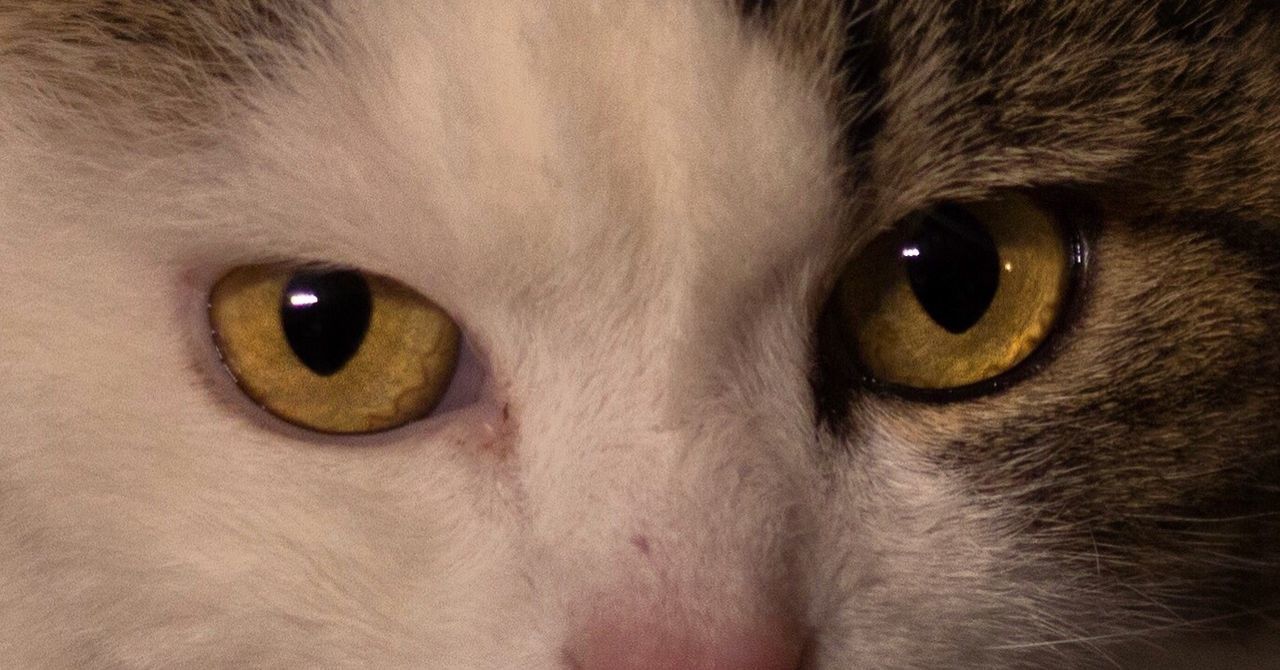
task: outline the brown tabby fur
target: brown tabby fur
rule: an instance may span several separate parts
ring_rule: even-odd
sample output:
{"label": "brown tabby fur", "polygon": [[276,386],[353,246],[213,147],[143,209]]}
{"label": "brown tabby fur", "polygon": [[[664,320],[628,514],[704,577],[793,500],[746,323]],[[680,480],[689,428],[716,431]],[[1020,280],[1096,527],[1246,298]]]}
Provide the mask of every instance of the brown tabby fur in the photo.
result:
{"label": "brown tabby fur", "polygon": [[[1134,617],[1177,630],[1254,631],[1276,612],[1265,607],[1280,576],[1280,183],[1280,6],[1269,0],[974,0],[776,0],[742,2],[745,31],[764,31],[787,62],[827,95],[845,156],[846,217],[886,227],[915,209],[943,200],[975,200],[1012,188],[1054,203],[1063,218],[1080,225],[1091,256],[1072,315],[1029,376],[989,395],[952,403],[885,396],[849,374],[822,369],[840,362],[829,335],[815,337],[815,390],[824,400],[815,422],[840,447],[835,463],[852,466],[862,457],[856,446],[872,413],[928,446],[934,462],[964,474],[973,492],[995,510],[1014,509],[1029,560],[1017,569],[1073,584],[1071,609],[1094,627],[1064,626],[1061,647],[1085,645],[1091,637],[1129,634]],[[0,1],[0,88],[31,81],[25,95],[50,101],[27,123],[49,134],[89,125],[134,141],[122,119],[145,116],[155,126],[212,127],[243,111],[241,89],[273,85],[272,69],[290,64],[290,53],[326,51],[323,3],[230,0],[196,3],[137,0]],[[834,270],[866,239],[849,239],[848,253],[833,261]]]}

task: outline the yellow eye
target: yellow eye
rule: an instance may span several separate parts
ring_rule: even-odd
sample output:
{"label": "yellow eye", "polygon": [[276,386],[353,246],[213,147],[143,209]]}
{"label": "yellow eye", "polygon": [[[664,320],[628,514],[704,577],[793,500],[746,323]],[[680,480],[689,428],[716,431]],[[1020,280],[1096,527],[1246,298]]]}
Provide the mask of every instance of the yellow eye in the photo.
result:
{"label": "yellow eye", "polygon": [[460,336],[457,326],[440,308],[407,287],[391,280],[354,271],[297,270],[276,266],[248,266],[233,270],[216,283],[210,296],[210,320],[224,362],[244,392],[271,413],[301,427],[325,433],[367,433],[393,428],[426,416],[440,400],[450,383],[458,357]]}
{"label": "yellow eye", "polygon": [[911,217],[893,231],[873,241],[848,267],[836,291],[841,320],[865,372],[878,381],[895,386],[926,390],[952,389],[985,382],[1017,367],[1047,339],[1066,301],[1075,254],[1055,219],[1024,195],[1009,195],[998,200],[966,205],[942,204]]}

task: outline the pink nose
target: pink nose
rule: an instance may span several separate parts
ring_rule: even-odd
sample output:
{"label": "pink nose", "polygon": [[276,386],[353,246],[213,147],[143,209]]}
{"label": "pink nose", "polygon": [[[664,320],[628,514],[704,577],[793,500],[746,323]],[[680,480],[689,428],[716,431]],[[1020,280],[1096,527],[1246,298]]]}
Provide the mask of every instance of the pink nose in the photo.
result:
{"label": "pink nose", "polygon": [[570,666],[576,670],[796,670],[800,665],[801,646],[796,636],[788,633],[785,624],[761,626],[727,635],[721,634],[702,639],[691,631],[665,631],[659,628],[643,628],[608,625],[589,629],[569,651]]}

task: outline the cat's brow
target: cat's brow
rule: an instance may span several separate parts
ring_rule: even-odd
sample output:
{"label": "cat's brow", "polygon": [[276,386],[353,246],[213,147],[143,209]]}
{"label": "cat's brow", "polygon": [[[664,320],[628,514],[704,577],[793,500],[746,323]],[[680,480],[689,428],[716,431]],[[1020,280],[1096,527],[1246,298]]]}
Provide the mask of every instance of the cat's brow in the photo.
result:
{"label": "cat's brow", "polygon": [[[270,78],[277,65],[297,58],[297,52],[315,49],[325,42],[315,36],[329,12],[329,1],[275,0],[216,0],[198,3],[161,3],[144,0],[68,0],[43,3],[6,3],[0,6],[0,76],[6,71],[22,74],[17,81],[39,81],[45,95],[53,93],[66,102],[58,113],[81,111],[73,123],[100,126],[99,133],[126,132],[133,127],[188,129],[207,122],[242,90]],[[120,121],[102,118],[107,111],[120,113]],[[119,111],[102,102],[120,100]]]}

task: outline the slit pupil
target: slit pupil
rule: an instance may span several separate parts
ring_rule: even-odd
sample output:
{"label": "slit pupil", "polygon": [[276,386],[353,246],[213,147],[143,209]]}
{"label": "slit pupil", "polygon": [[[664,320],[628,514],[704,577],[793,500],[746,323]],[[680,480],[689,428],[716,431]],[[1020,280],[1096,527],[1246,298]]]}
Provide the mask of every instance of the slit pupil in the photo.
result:
{"label": "slit pupil", "polygon": [[990,307],[999,286],[1000,260],[996,243],[983,225],[965,209],[955,204],[943,204],[930,209],[910,227],[900,250],[912,290],[923,309],[939,325],[952,334],[962,334],[977,324]]}
{"label": "slit pupil", "polygon": [[300,272],[294,275],[287,284],[281,301],[280,314],[285,337],[293,352],[301,362],[318,375],[330,376],[342,370],[357,353],[368,331],[372,312],[372,298],[368,283],[360,273],[352,271]]}

